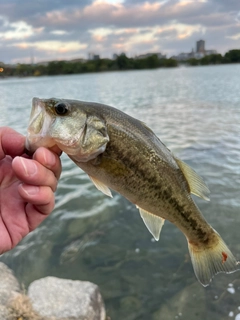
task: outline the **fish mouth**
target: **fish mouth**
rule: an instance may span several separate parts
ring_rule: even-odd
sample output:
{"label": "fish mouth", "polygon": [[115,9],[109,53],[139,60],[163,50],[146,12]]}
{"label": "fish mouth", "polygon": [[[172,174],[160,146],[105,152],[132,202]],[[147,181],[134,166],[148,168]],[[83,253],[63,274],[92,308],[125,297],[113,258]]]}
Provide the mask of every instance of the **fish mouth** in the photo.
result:
{"label": "fish mouth", "polygon": [[[48,115],[45,109],[44,101],[38,98],[33,98],[32,103],[32,108],[28,125],[26,139],[25,143],[25,147],[28,151],[33,152],[39,147],[46,144],[46,139],[48,139],[50,143],[49,130],[50,126],[52,122],[50,115]],[[52,142],[50,146],[48,147],[52,146]]]}

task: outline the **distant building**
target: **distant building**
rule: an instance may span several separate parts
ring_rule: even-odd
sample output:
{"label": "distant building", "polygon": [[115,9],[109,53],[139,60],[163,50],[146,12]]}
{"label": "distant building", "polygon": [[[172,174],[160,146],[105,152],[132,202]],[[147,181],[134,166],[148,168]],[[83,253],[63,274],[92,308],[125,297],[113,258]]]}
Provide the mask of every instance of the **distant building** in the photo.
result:
{"label": "distant building", "polygon": [[88,60],[99,60],[100,59],[100,55],[93,53],[88,53]]}
{"label": "distant building", "polygon": [[204,53],[205,51],[205,42],[204,40],[200,40],[196,42],[196,53]]}
{"label": "distant building", "polygon": [[194,58],[195,57],[195,53],[193,47],[192,50],[189,54],[188,52],[188,57],[190,58]]}
{"label": "distant building", "polygon": [[200,40],[196,42],[196,51],[195,53],[193,48],[192,51],[188,53],[180,53],[180,54],[176,56],[175,56],[170,57],[178,61],[185,61],[192,58],[199,59],[203,58],[204,56],[213,54],[217,54],[217,51],[215,50],[205,50],[205,42],[204,40]]}
{"label": "distant building", "polygon": [[205,55],[217,54],[217,51],[215,50],[205,50]]}
{"label": "distant building", "polygon": [[123,52],[119,54],[114,53],[112,59],[115,60],[119,57],[121,56],[125,56],[127,55]]}
{"label": "distant building", "polygon": [[144,59],[149,57],[153,55],[158,55],[156,56],[160,59],[163,58],[166,58],[166,55],[162,55],[161,53],[145,53],[147,54],[143,54],[135,57],[137,59]]}
{"label": "distant building", "polygon": [[180,53],[180,54],[176,56],[173,56],[170,58],[174,59],[178,61],[184,61],[189,59],[190,57],[190,55],[189,57],[190,53]]}
{"label": "distant building", "polygon": [[83,63],[86,62],[86,59],[81,58],[78,58],[74,59],[67,61],[70,62],[74,63],[79,62]]}
{"label": "distant building", "polygon": [[205,55],[205,53],[203,52],[198,52],[194,53],[194,54],[193,58],[198,59],[200,59],[204,57]]}

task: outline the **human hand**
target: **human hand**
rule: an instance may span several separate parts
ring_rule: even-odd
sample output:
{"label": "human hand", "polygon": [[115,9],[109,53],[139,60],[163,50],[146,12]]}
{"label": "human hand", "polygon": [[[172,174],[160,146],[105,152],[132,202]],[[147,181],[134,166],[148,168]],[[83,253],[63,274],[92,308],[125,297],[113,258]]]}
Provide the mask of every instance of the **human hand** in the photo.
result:
{"label": "human hand", "polygon": [[6,252],[16,246],[27,234],[33,230],[50,214],[54,207],[55,202],[54,191],[56,190],[57,184],[61,171],[61,163],[59,157],[61,153],[60,149],[55,149],[54,152],[42,147],[36,150],[32,159],[24,154],[24,149],[25,137],[12,129],[7,127],[2,127],[0,130],[0,253]]}

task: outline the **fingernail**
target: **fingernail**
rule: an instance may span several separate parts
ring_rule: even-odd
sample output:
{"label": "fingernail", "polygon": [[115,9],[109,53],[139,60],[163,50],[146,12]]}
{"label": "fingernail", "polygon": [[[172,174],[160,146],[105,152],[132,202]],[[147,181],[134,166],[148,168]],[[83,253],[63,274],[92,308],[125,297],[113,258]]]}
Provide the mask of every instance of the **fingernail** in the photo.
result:
{"label": "fingernail", "polygon": [[30,176],[34,175],[37,171],[37,167],[35,163],[34,164],[33,160],[25,159],[21,157],[19,157],[23,167],[26,175]]}
{"label": "fingernail", "polygon": [[38,192],[39,194],[39,187],[37,186],[33,186],[23,185],[21,186],[23,190],[27,195],[32,196],[37,194]]}
{"label": "fingernail", "polygon": [[51,167],[53,167],[56,163],[56,158],[54,154],[52,152],[48,151],[46,151],[48,152],[44,154],[44,158],[47,165]]}

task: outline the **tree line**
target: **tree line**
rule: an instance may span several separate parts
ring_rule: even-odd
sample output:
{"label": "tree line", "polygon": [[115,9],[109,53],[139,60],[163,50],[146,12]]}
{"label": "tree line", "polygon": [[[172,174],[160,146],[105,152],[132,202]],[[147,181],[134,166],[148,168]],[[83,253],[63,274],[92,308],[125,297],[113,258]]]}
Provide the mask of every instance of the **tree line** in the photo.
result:
{"label": "tree line", "polygon": [[53,75],[57,75],[74,74],[94,72],[113,71],[123,70],[150,69],[154,69],[162,67],[175,67],[178,65],[176,60],[169,58],[160,58],[155,54],[145,58],[140,59],[134,58],[129,58],[123,53],[116,57],[116,59],[102,59],[82,61],[50,61],[47,65],[43,64],[18,64],[15,66],[4,66],[4,72],[2,72],[2,76],[30,76]]}
{"label": "tree line", "polygon": [[[102,59],[82,61],[52,61],[47,64],[22,64],[3,66],[3,72],[0,72],[0,76],[21,76],[19,77],[30,76],[55,75],[74,74],[96,72],[126,70],[132,70],[153,69],[165,67],[165,68],[172,67],[177,67],[179,63],[177,60],[170,58],[159,58],[156,54],[143,58],[129,58],[123,53],[116,57],[116,59]],[[229,50],[223,57],[221,54],[212,54],[199,59],[192,58],[181,62],[191,66],[200,65],[209,65],[233,63],[240,63],[240,49]]]}
{"label": "tree line", "polygon": [[203,65],[212,65],[221,64],[236,63],[240,63],[240,50],[236,49],[234,49],[224,53],[226,54],[222,56],[221,54],[213,54],[205,56],[200,59],[198,59],[192,58],[187,60],[186,63],[192,66]]}

